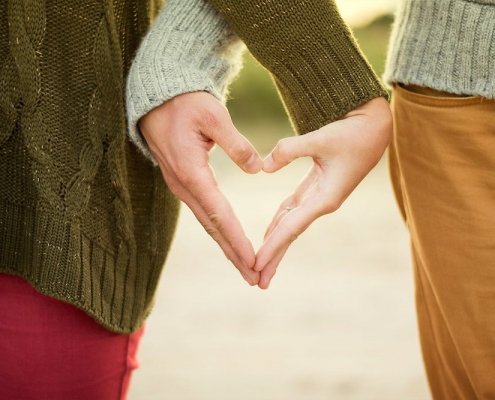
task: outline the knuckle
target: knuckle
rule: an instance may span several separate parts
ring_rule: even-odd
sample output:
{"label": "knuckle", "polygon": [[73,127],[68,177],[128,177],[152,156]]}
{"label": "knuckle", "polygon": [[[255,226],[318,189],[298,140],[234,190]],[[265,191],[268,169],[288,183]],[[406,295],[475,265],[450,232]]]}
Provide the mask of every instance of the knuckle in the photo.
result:
{"label": "knuckle", "polygon": [[221,219],[220,214],[215,211],[213,211],[208,213],[208,217],[213,226],[217,229],[221,227]]}
{"label": "knuckle", "polygon": [[199,178],[196,174],[189,171],[183,169],[179,169],[176,173],[178,179],[183,185],[187,187],[191,187],[197,185]]}
{"label": "knuckle", "polygon": [[338,210],[342,204],[344,200],[337,198],[329,198],[325,203],[323,209],[323,213],[325,214],[329,214],[334,212]]}
{"label": "knuckle", "polygon": [[214,239],[217,240],[218,236],[218,230],[213,226],[209,224],[205,224],[204,227],[205,231]]}
{"label": "knuckle", "polygon": [[237,161],[242,163],[247,162],[252,155],[253,153],[252,149],[246,144],[244,143],[236,143],[231,146],[231,153],[237,160]]}

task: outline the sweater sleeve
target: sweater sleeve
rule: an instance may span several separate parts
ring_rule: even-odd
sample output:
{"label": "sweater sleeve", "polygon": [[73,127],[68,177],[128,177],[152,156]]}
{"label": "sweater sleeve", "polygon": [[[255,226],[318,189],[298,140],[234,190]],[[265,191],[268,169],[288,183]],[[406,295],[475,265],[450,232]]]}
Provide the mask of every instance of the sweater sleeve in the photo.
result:
{"label": "sweater sleeve", "polygon": [[245,47],[243,43],[231,29],[225,19],[205,0],[168,0],[160,11],[155,22],[143,39],[128,74],[126,90],[126,98],[128,129],[128,135],[132,141],[147,158],[157,165],[138,127],[139,119],[157,106],[180,94],[197,91],[207,91],[224,103],[228,85],[240,70],[242,54]]}
{"label": "sweater sleeve", "polygon": [[334,0],[209,0],[220,13],[224,15],[231,27],[244,42],[258,61],[271,73],[296,132],[305,133],[319,128],[338,119],[358,106],[376,97],[389,97],[385,89],[360,50],[350,30],[341,17]]}

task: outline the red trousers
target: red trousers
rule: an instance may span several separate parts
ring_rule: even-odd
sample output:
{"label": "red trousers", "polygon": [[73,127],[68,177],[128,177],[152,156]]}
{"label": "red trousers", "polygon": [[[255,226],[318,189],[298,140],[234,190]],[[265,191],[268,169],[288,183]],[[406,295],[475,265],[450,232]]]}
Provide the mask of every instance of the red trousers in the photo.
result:
{"label": "red trousers", "polygon": [[143,328],[131,335],[115,334],[105,329],[82,311],[73,306],[36,292],[25,280],[0,273],[0,400],[125,400],[132,371],[137,367],[136,355],[137,347]]}

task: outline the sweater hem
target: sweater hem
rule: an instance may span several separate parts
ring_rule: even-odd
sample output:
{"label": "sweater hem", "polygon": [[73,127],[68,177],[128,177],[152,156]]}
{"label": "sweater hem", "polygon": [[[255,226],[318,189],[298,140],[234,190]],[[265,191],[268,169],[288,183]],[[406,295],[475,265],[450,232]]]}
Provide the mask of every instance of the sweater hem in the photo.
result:
{"label": "sweater hem", "polygon": [[0,272],[18,276],[27,280],[41,293],[73,305],[85,312],[108,330],[118,333],[132,333],[138,329],[150,312],[153,301],[153,295],[161,267],[155,264],[154,260],[161,257],[154,257],[149,253],[140,253],[139,268],[144,273],[138,287],[131,272],[137,268],[135,253],[122,240],[114,252],[105,249],[95,240],[90,239],[82,230],[79,220],[71,221],[43,206],[27,207],[14,204],[4,199],[0,199]]}
{"label": "sweater hem", "polygon": [[384,79],[389,87],[395,83],[414,84],[452,93],[479,96],[491,99],[495,98],[495,26],[495,6],[466,0],[446,0],[430,5],[414,0],[405,0],[398,11],[390,45]]}
{"label": "sweater hem", "polygon": [[151,312],[151,309],[143,315],[132,328],[124,328],[117,324],[111,322],[100,313],[78,299],[70,297],[70,296],[55,289],[47,287],[41,282],[40,282],[34,277],[5,266],[0,264],[0,273],[2,273],[15,276],[25,280],[38,292],[42,294],[71,305],[87,314],[99,324],[110,331],[119,334],[132,334],[140,328]]}

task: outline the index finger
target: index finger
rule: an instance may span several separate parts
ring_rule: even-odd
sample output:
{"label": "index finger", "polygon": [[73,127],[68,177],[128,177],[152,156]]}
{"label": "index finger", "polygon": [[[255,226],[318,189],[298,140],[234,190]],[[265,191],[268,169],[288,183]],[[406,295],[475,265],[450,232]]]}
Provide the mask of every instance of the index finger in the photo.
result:
{"label": "index finger", "polygon": [[216,181],[210,168],[206,168],[196,172],[187,187],[192,196],[194,197],[202,208],[213,225],[227,242],[235,253],[242,264],[243,265],[236,265],[237,268],[253,268],[255,260],[254,248],[248,239],[242,227],[229,202],[220,190]]}
{"label": "index finger", "polygon": [[269,264],[274,268],[279,264],[275,265],[270,262],[281,252],[285,252],[293,241],[302,233],[319,217],[323,214],[321,206],[306,200],[302,205],[291,210],[284,216],[272,230],[259,250],[256,256],[255,270],[260,271]]}

